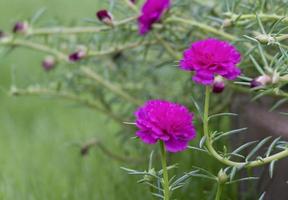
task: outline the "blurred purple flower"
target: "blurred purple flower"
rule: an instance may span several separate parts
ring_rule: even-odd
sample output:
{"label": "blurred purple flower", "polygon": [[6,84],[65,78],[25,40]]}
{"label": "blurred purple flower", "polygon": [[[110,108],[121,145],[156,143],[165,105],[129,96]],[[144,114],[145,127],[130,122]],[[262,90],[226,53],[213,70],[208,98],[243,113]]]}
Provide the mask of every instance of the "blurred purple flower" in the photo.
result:
{"label": "blurred purple flower", "polygon": [[153,23],[158,22],[165,11],[169,9],[170,5],[170,0],[146,0],[142,8],[142,10],[141,14],[138,19],[139,33],[142,35],[144,35],[152,29],[152,27]]}
{"label": "blurred purple flower", "polygon": [[130,0],[134,5],[136,2],[136,0]]}
{"label": "blurred purple flower", "polygon": [[51,56],[47,56],[47,58],[46,56],[42,62],[42,66],[46,71],[50,71],[51,70],[55,67],[56,63],[55,58]]}
{"label": "blurred purple flower", "polygon": [[186,149],[189,141],[195,138],[196,134],[195,128],[192,123],[193,118],[193,114],[189,112],[187,108],[182,105],[162,100],[151,100],[146,102],[144,106],[140,107],[135,113],[136,118],[136,124],[139,129],[136,134],[142,141],[149,144],[153,144],[160,140],[164,142],[166,150],[170,152],[175,152],[182,151]]}
{"label": "blurred purple flower", "polygon": [[184,51],[183,58],[180,62],[181,69],[189,71],[194,71],[196,72],[193,78],[195,82],[200,84],[209,85],[213,84],[213,82],[215,75],[220,75],[228,79],[232,80],[236,78],[240,75],[241,71],[236,65],[240,62],[241,58],[240,54],[234,46],[227,42],[216,39],[211,38],[204,40],[198,41],[192,44],[190,48]]}
{"label": "blurred purple flower", "polygon": [[76,62],[80,60],[84,57],[86,56],[86,52],[83,50],[79,50],[75,52],[70,54],[69,56],[69,60],[72,62]]}
{"label": "blurred purple flower", "polygon": [[26,22],[16,22],[14,26],[12,31],[15,33],[26,33],[29,27],[28,23]]}

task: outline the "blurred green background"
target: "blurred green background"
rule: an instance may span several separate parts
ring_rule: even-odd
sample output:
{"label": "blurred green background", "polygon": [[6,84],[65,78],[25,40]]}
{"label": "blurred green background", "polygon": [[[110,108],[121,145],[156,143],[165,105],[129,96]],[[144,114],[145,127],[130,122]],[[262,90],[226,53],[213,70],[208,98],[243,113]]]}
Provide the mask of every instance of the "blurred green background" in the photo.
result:
{"label": "blurred green background", "polygon": [[[80,157],[79,145],[95,136],[105,142],[108,148],[121,152],[118,142],[115,138],[115,128],[112,122],[105,126],[107,119],[88,109],[79,108],[70,103],[35,97],[12,97],[7,94],[11,85],[24,86],[48,80],[49,75],[42,70],[41,64],[44,54],[24,49],[17,49],[0,59],[0,84],[1,88],[0,101],[0,199],[11,200],[36,200],[54,199],[80,200],[102,199],[106,200],[121,199],[145,199],[146,192],[140,187],[134,187],[136,180],[130,177],[127,182],[127,174],[120,169],[121,163],[112,160],[96,150],[91,151],[87,157]],[[103,6],[99,0],[83,0],[79,1],[63,0],[0,0],[0,30],[10,31],[15,21],[29,18],[39,9],[45,7],[47,11],[43,17],[44,21],[53,18],[66,24],[79,21],[84,17],[94,18],[95,12]],[[133,190],[126,189],[133,188]]]}
{"label": "blurred green background", "polygon": [[[117,135],[119,125],[107,120],[107,118],[93,111],[66,101],[35,97],[9,97],[9,88],[14,85],[20,88],[24,88],[29,85],[40,83],[48,83],[54,72],[48,73],[42,69],[41,62],[45,54],[21,48],[17,49],[0,58],[0,165],[0,199],[11,200],[93,200],[119,200],[152,199],[149,188],[137,184],[137,177],[128,176],[126,172],[120,169],[120,165],[133,168],[132,163],[124,163],[118,162],[103,154],[99,149],[95,148],[85,157],[80,156],[80,145],[96,137],[104,143],[108,149],[121,155],[126,153]],[[6,32],[10,32],[15,22],[28,19],[38,10],[42,8],[48,9],[36,26],[41,26],[54,21],[67,25],[79,24],[85,18],[95,19],[96,10],[109,6],[109,1],[91,0],[74,1],[68,0],[0,0],[0,29]],[[221,166],[207,156],[203,155],[199,156],[198,152],[187,151],[173,156],[174,161],[180,163],[178,173],[190,171],[193,165],[201,166],[216,174]],[[192,179],[177,195],[181,200],[196,199],[213,199],[216,186],[213,182],[199,179]],[[231,197],[237,195],[235,184],[226,188],[225,195]],[[130,142],[125,146],[126,150],[131,146],[141,144]],[[143,171],[148,166],[144,165],[136,168]],[[139,159],[148,158],[147,153]]]}

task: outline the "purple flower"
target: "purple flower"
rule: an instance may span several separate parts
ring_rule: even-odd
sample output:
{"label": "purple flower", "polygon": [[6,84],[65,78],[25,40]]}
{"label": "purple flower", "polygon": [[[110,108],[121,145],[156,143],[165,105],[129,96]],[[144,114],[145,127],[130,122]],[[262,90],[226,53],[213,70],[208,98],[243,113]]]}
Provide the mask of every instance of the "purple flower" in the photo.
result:
{"label": "purple flower", "polygon": [[237,49],[229,43],[225,41],[221,41],[216,39],[209,39],[198,41],[192,44],[190,48],[184,51],[183,58],[180,62],[181,69],[189,71],[195,71],[195,75],[192,79],[197,83],[207,85],[212,84],[214,79],[215,75],[220,75],[228,79],[232,80],[236,78],[240,75],[241,71],[236,65],[240,62],[241,56]]}
{"label": "purple flower", "polygon": [[196,134],[195,129],[192,123],[193,118],[193,114],[189,112],[187,108],[182,105],[162,100],[151,100],[146,102],[144,106],[140,107],[135,114],[136,118],[136,124],[139,129],[136,134],[142,141],[149,144],[153,144],[160,140],[164,142],[167,151],[171,152],[175,152],[182,151],[186,149],[189,141],[195,138]]}
{"label": "purple flower", "polygon": [[130,0],[131,3],[136,4],[136,0]]}
{"label": "purple flower", "polygon": [[42,66],[46,71],[50,71],[51,70],[55,67],[56,63],[55,59],[53,59],[55,58],[51,56],[47,56],[47,58],[46,56],[42,62]]}
{"label": "purple flower", "polygon": [[108,25],[112,25],[113,24],[112,21],[112,15],[106,10],[99,10],[96,14],[97,18],[104,23]]}
{"label": "purple flower", "polygon": [[138,19],[139,33],[142,35],[144,35],[152,29],[152,27],[153,23],[158,22],[160,19],[162,15],[170,6],[170,0],[147,0],[143,5],[141,14]]}

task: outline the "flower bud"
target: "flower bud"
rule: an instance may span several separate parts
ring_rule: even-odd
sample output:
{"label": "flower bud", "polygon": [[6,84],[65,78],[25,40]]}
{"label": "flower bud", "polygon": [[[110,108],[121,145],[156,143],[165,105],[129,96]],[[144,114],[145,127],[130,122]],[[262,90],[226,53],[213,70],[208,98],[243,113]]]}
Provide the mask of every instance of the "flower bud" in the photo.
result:
{"label": "flower bud", "polygon": [[97,12],[96,15],[99,20],[107,25],[112,26],[113,26],[113,21],[111,13],[110,13],[106,10],[101,10]]}
{"label": "flower bud", "polygon": [[250,86],[252,88],[265,86],[270,83],[271,83],[272,80],[271,77],[265,74],[266,75],[262,75],[256,78],[251,81]]}
{"label": "flower bud", "polygon": [[227,182],[229,177],[228,176],[222,168],[218,173],[218,182],[221,184],[223,184]]}
{"label": "flower bud", "polygon": [[76,62],[80,60],[86,56],[86,49],[83,47],[79,47],[77,51],[74,52],[69,55],[69,60],[72,62]]}
{"label": "flower bud", "polygon": [[30,25],[26,22],[16,22],[14,26],[12,31],[14,32],[12,33],[27,33],[29,26]]}
{"label": "flower bud", "polygon": [[55,67],[56,63],[55,58],[51,56],[47,56],[47,58],[46,56],[42,62],[42,66],[46,71],[50,71],[51,70]]}
{"label": "flower bud", "polygon": [[131,3],[136,4],[136,0],[130,0]]}
{"label": "flower bud", "polygon": [[233,23],[231,19],[224,19],[223,23],[222,24],[223,27],[228,27],[232,25]]}
{"label": "flower bud", "polygon": [[213,83],[212,88],[213,93],[221,93],[225,88],[225,83],[223,77],[219,76],[216,76]]}
{"label": "flower bud", "polygon": [[255,36],[255,40],[256,38],[260,43],[269,44],[274,43],[276,42],[274,37],[270,36],[272,35],[262,34],[258,34]]}

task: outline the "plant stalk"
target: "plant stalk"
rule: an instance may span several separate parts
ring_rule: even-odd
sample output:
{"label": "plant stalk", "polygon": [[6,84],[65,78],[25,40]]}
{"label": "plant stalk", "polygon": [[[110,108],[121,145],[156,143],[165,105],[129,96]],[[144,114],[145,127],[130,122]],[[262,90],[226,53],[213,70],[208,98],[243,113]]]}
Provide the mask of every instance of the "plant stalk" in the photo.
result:
{"label": "plant stalk", "polygon": [[164,145],[164,144],[161,140],[160,142],[161,159],[163,174],[163,180],[164,196],[164,200],[169,200],[169,181],[167,168],[166,155],[166,151]]}
{"label": "plant stalk", "polygon": [[210,90],[209,86],[206,86],[205,93],[204,115],[203,118],[203,132],[205,137],[206,135],[206,146],[211,156],[212,156],[219,161],[226,165],[236,167],[242,167],[249,168],[256,167],[267,164],[275,160],[279,160],[283,158],[288,157],[288,148],[280,152],[270,156],[264,158],[260,160],[260,159],[248,162],[237,162],[229,160],[229,159],[222,156],[214,149],[213,145],[213,141],[210,136],[209,133],[208,119],[209,115],[209,110],[210,94]]}
{"label": "plant stalk", "polygon": [[217,191],[216,195],[215,200],[221,200],[221,196],[223,189],[223,184],[222,183],[218,183],[217,186]]}

